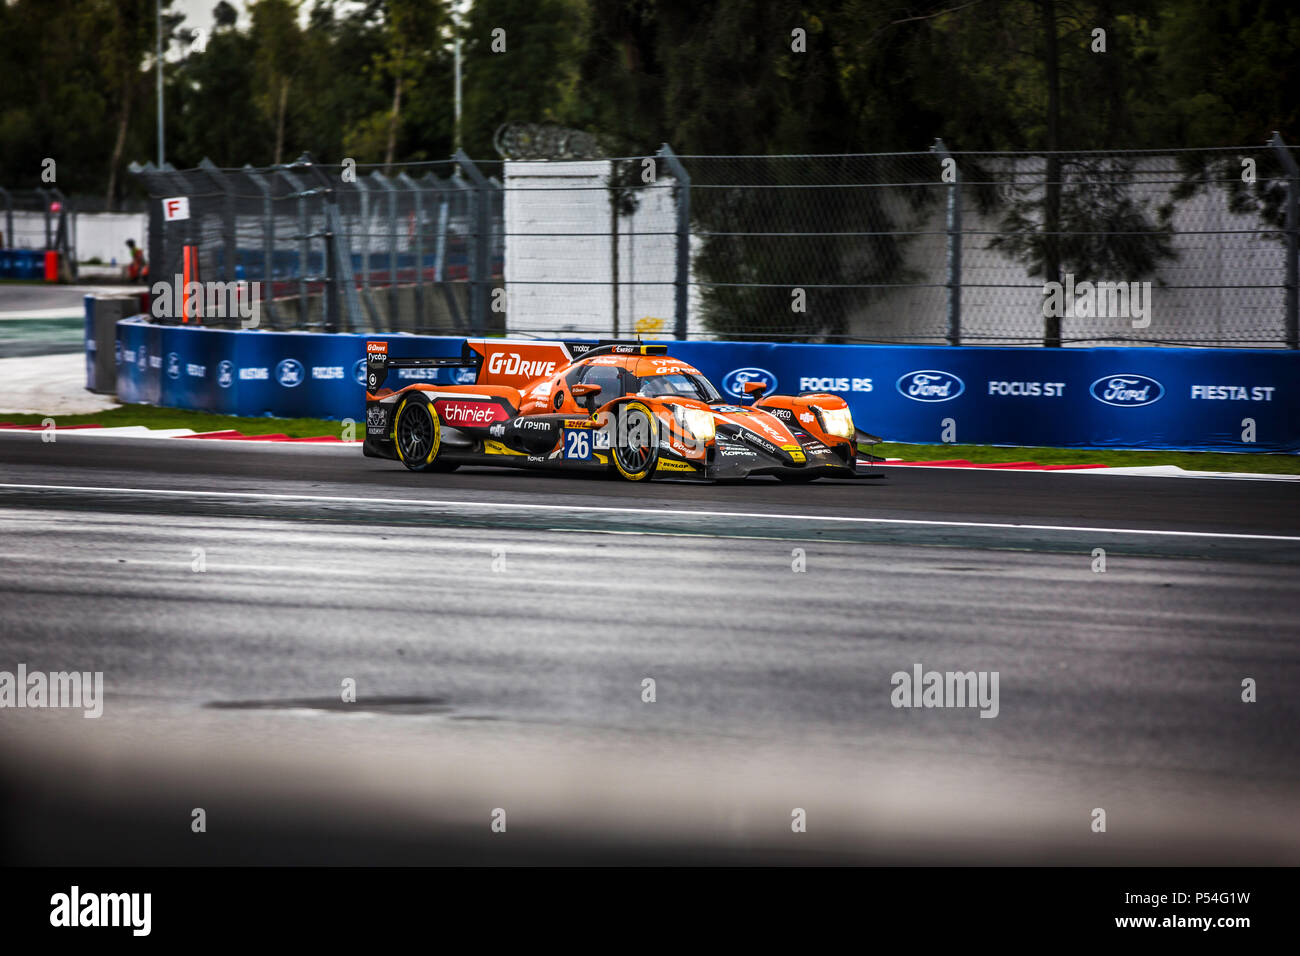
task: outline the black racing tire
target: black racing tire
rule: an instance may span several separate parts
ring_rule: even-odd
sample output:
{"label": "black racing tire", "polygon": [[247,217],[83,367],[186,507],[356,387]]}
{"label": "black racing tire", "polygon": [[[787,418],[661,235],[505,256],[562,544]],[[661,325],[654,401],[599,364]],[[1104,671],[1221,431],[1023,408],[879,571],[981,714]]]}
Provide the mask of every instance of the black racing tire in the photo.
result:
{"label": "black racing tire", "polygon": [[427,400],[417,395],[409,395],[399,404],[394,421],[394,444],[399,460],[411,471],[445,471],[455,467],[436,460],[441,447],[441,423],[437,412]]}
{"label": "black racing tire", "polygon": [[651,477],[655,471],[658,455],[658,424],[655,414],[649,406],[637,401],[631,401],[618,408],[616,420],[616,432],[611,441],[610,457],[617,472],[627,481],[643,481]]}

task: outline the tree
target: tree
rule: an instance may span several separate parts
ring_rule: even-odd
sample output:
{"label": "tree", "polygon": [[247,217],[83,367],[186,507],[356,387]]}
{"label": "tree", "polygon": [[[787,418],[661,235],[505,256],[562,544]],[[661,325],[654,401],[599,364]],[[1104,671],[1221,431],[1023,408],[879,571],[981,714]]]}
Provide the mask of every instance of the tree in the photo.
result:
{"label": "tree", "polygon": [[285,128],[291,90],[300,62],[302,35],[298,23],[299,0],[258,0],[249,7],[252,21],[252,37],[255,44],[254,60],[255,84],[253,100],[274,129],[275,143],[272,162],[278,164],[282,162],[285,138]]}
{"label": "tree", "polygon": [[178,108],[174,113],[171,154],[176,165],[193,167],[205,157],[224,167],[238,167],[246,163],[265,164],[272,160],[270,143],[274,133],[272,123],[261,112],[230,108],[232,104],[249,104],[255,100],[254,78],[248,66],[256,57],[256,42],[248,33],[235,29],[233,20],[218,18],[213,31],[202,51],[193,50],[175,70],[172,94]]}
{"label": "tree", "polygon": [[463,29],[464,96],[461,140],[467,153],[478,158],[491,157],[494,132],[502,123],[511,121],[534,122],[560,122],[572,97],[582,45],[583,5],[575,0],[475,0]]}

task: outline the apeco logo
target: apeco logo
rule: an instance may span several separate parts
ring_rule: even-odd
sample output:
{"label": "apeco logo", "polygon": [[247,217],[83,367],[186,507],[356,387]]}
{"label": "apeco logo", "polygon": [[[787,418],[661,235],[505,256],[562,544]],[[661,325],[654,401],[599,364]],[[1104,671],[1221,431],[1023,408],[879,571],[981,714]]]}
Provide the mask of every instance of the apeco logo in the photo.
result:
{"label": "apeco logo", "polygon": [[233,382],[234,366],[230,360],[222,360],[217,367],[217,374],[216,378],[218,386],[222,388],[229,388]]}
{"label": "apeco logo", "polygon": [[178,379],[180,375],[181,367],[178,353],[172,352],[167,354],[166,363],[166,373],[169,378],[174,379]]}
{"label": "apeco logo", "polygon": [[360,359],[354,365],[352,371],[353,378],[356,383],[364,386],[366,383],[366,368],[367,364],[366,359]]}
{"label": "apeco logo", "polygon": [[1163,397],[1165,389],[1157,380],[1140,374],[1111,374],[1098,379],[1092,383],[1089,390],[1094,398],[1102,403],[1118,407],[1139,407],[1151,404]]}
{"label": "apeco logo", "polygon": [[722,381],[724,391],[735,397],[744,399],[750,397],[744,390],[744,385],[750,382],[759,382],[765,386],[764,394],[769,396],[775,393],[778,381],[777,377],[769,371],[761,368],[753,367],[734,369],[725,375]]}
{"label": "apeco logo", "polygon": [[299,385],[303,382],[305,375],[304,367],[297,359],[287,358],[278,363],[275,369],[275,376],[278,383],[284,387],[291,388]]}
{"label": "apeco logo", "polygon": [[943,402],[956,398],[964,392],[964,382],[954,374],[939,370],[919,370],[904,374],[897,381],[896,386],[900,394],[913,400],[924,402]]}

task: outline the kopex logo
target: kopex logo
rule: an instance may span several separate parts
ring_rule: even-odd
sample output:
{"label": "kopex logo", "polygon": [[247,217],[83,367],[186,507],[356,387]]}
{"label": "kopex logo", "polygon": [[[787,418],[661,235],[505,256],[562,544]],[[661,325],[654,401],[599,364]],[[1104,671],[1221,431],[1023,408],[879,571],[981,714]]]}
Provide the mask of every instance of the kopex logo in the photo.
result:
{"label": "kopex logo", "polygon": [[955,398],[964,392],[964,381],[954,374],[939,370],[919,370],[904,374],[897,381],[896,386],[900,394],[913,400],[924,402],[944,402]]}
{"label": "kopex logo", "polygon": [[1101,377],[1092,383],[1089,390],[1095,399],[1105,404],[1120,407],[1139,407],[1151,404],[1162,398],[1165,391],[1163,385],[1153,378],[1138,374],[1117,373]]}
{"label": "kopex logo", "polygon": [[305,376],[304,366],[295,359],[287,358],[277,364],[275,371],[276,380],[282,387],[291,388],[301,385]]}
{"label": "kopex logo", "polygon": [[778,382],[777,377],[769,371],[761,368],[753,367],[734,369],[725,375],[722,382],[724,391],[735,397],[744,399],[749,397],[744,390],[744,385],[750,382],[759,382],[765,386],[764,395],[769,396],[775,393]]}

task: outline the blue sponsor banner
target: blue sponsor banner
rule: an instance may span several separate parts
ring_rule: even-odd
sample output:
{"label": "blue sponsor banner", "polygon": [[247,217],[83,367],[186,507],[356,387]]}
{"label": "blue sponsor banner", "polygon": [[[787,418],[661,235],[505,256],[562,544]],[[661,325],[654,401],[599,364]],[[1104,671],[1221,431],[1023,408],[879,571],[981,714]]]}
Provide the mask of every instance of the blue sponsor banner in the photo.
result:
{"label": "blue sponsor banner", "polygon": [[[139,402],[249,417],[308,417],[361,420],[364,415],[364,347],[366,340],[387,340],[393,357],[460,356],[464,339],[393,334],[380,335],[220,330],[200,327],[152,325],[140,316],[117,323],[117,395],[122,402]],[[459,380],[461,369],[403,369],[390,371],[388,387],[396,389],[420,380],[448,384]]]}
{"label": "blue sponsor banner", "polygon": [[[742,386],[749,381],[763,382],[771,393],[831,392],[848,400],[857,426],[892,441],[939,444],[946,439],[959,443],[1300,453],[1300,354],[1285,351],[1136,348],[1061,349],[912,346],[848,346],[668,341],[671,353],[703,371],[730,401],[748,402]],[[459,357],[464,339],[451,337],[216,330],[197,327],[160,327],[134,318],[118,323],[118,394],[123,402],[145,402],[246,416],[307,417],[361,420],[364,409],[364,342],[385,339],[392,357]],[[387,386],[395,389],[420,380],[449,384],[470,376],[457,369],[391,370]]]}
{"label": "blue sponsor banner", "polygon": [[1280,350],[1127,348],[1065,349],[897,346],[831,346],[780,344],[683,342],[669,344],[674,354],[701,369],[730,399],[741,400],[743,381],[756,380],[783,394],[825,390],[848,400],[857,426],[893,441],[940,444],[946,438],[957,443],[1300,453],[1300,354]]}
{"label": "blue sponsor banner", "polygon": [[86,389],[92,391],[96,390],[96,372],[95,365],[98,346],[94,325],[95,307],[95,296],[87,294],[83,298],[83,305],[85,317],[84,332],[84,351],[86,366]]}

